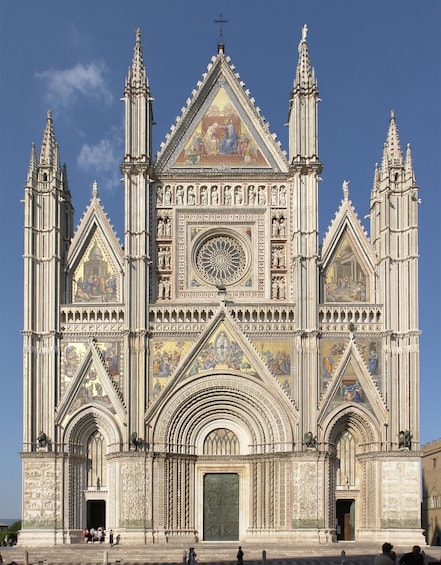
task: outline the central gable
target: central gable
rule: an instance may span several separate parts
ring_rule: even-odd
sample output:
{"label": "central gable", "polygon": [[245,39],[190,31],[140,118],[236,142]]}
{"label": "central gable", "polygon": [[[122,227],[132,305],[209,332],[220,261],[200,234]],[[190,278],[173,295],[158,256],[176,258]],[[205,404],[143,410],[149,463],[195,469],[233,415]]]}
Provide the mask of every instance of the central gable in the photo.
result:
{"label": "central gable", "polygon": [[286,158],[264,120],[259,113],[259,109],[254,106],[254,101],[243,88],[243,84],[232,71],[233,67],[227,64],[225,56],[219,54],[215,57],[198,89],[193,92],[193,99],[187,101],[187,105],[162,148],[157,161],[157,170],[178,173],[189,171],[220,170],[239,171],[260,171],[264,170],[276,172],[287,171]]}

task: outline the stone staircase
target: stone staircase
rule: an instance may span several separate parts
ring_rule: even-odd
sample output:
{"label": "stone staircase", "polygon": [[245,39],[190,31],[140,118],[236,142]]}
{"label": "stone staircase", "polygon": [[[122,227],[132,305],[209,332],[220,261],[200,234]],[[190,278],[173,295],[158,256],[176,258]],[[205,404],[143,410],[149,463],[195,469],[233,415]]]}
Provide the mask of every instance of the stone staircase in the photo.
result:
{"label": "stone staircase", "polygon": [[[112,546],[96,543],[65,546],[24,548],[20,547],[4,547],[0,549],[5,565],[14,561],[18,565],[162,565],[166,564],[183,565],[184,553],[188,548],[167,545],[155,546]],[[372,565],[374,556],[380,551],[381,542],[377,546],[347,542],[314,546],[285,545],[264,546],[241,544],[244,551],[244,565]],[[226,543],[220,544],[195,544],[198,565],[236,565],[237,544]],[[426,565],[440,564],[441,547],[424,547]],[[395,547],[398,555],[410,550],[410,547]],[[266,561],[262,560],[264,550],[266,554]]]}

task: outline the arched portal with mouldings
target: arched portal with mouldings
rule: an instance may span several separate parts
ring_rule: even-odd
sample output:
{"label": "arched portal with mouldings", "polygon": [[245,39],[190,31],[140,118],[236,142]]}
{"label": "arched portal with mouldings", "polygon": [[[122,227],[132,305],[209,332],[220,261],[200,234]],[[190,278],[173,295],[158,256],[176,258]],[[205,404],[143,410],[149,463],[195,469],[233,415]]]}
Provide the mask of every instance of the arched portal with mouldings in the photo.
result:
{"label": "arched portal with mouldings", "polygon": [[157,477],[162,475],[164,489],[168,488],[168,502],[167,506],[154,505],[159,513],[164,508],[164,522],[169,536],[184,530],[193,532],[203,541],[231,541],[244,539],[248,530],[286,527],[289,521],[289,464],[285,455],[293,451],[293,429],[295,422],[288,414],[285,397],[269,392],[266,383],[237,374],[209,374],[184,382],[167,401],[161,411],[151,423],[151,446],[154,451],[169,453],[165,460],[158,459]]}
{"label": "arched portal with mouldings", "polygon": [[69,483],[68,502],[66,509],[66,520],[72,529],[76,529],[106,527],[109,498],[109,485],[112,481],[112,473],[107,464],[107,455],[120,449],[121,441],[121,435],[114,418],[105,411],[89,406],[75,414],[65,427],[63,438],[65,445],[70,445],[70,451],[67,471],[70,477]]}
{"label": "arched portal with mouldings", "polygon": [[329,503],[330,523],[335,525],[337,540],[349,541],[357,539],[357,529],[361,528],[366,521],[370,506],[375,505],[376,491],[369,476],[369,468],[367,456],[374,446],[378,445],[380,437],[380,430],[378,424],[371,413],[363,408],[355,405],[350,405],[330,414],[323,423],[324,439],[330,446],[334,456],[331,460],[329,469],[330,479]]}

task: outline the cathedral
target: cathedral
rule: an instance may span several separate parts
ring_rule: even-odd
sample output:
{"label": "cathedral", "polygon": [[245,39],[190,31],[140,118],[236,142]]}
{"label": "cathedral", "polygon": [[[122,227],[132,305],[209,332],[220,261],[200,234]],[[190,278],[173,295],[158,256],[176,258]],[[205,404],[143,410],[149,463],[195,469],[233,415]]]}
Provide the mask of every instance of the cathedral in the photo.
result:
{"label": "cathedral", "polygon": [[76,228],[66,168],[61,166],[52,115],[48,113],[39,156],[33,145],[24,192],[24,344],[23,517],[20,545],[81,543],[84,528],[113,529],[121,544],[190,544],[212,542],[333,544],[341,540],[424,543],[421,527],[421,456],[419,445],[418,217],[418,193],[409,145],[402,153],[395,116],[391,113],[380,164],[374,166],[370,199],[370,234],[364,228],[350,200],[349,182],[342,182],[341,200],[325,234],[318,238],[318,188],[322,166],[318,153],[318,82],[309,58],[306,25],[301,32],[288,110],[289,148],[284,153],[221,44],[156,155],[152,154],[153,102],[138,29],[131,64],[124,86],[125,149],[120,168],[124,185],[124,240],[121,244],[101,201],[97,182],[92,185],[90,201]]}

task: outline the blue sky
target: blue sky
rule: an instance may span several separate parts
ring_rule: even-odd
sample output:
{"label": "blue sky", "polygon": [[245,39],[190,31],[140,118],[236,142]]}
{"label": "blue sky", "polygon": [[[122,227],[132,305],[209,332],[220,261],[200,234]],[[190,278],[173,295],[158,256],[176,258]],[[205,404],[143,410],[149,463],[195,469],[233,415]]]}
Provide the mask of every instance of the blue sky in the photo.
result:
{"label": "blue sky", "polygon": [[0,1],[0,136],[1,150],[0,223],[3,267],[0,276],[2,367],[0,374],[0,486],[0,518],[21,516],[21,493],[22,385],[23,219],[22,198],[32,141],[40,148],[47,110],[53,110],[55,134],[60,147],[61,162],[67,162],[69,182],[78,222],[90,198],[93,180],[97,179],[101,200],[121,240],[123,236],[123,193],[119,170],[123,152],[123,86],[132,58],[136,27],[141,27],[145,61],[154,102],[154,146],[157,150],[216,51],[220,27],[213,22],[221,13],[228,22],[222,27],[226,52],[286,151],[288,147],[286,121],[302,26],[308,24],[308,46],[320,89],[319,153],[324,166],[320,188],[320,226],[322,238],[342,198],[342,181],[350,180],[350,196],[365,227],[375,163],[380,161],[392,108],[395,112],[403,151],[410,142],[421,201],[420,216],[421,435],[423,444],[441,436],[441,382],[437,352],[440,347],[441,215],[441,3],[437,0],[371,0],[364,2],[353,0],[192,0],[120,0],[78,0],[74,2],[7,0]]}

